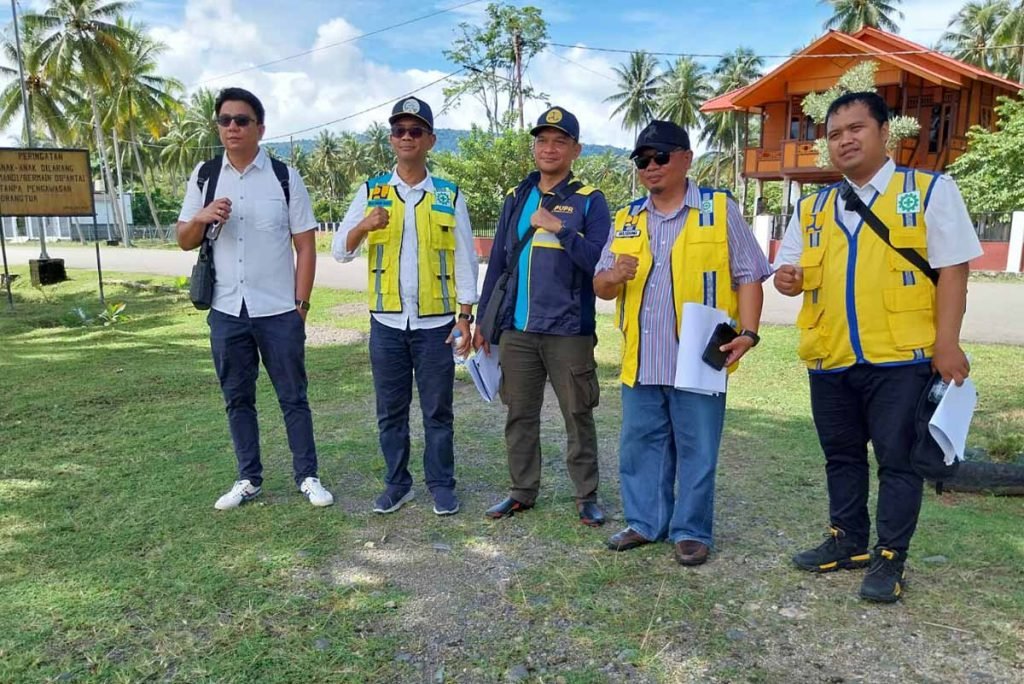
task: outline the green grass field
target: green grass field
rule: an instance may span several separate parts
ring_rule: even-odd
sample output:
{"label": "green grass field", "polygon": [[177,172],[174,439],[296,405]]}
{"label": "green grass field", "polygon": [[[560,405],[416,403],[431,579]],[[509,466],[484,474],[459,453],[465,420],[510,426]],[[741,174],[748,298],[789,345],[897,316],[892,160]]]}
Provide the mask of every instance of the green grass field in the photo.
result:
{"label": "green grass field", "polygon": [[[598,352],[603,395],[597,415],[601,445],[602,499],[613,519],[603,531],[577,524],[564,463],[562,419],[548,397],[542,433],[546,467],[538,508],[497,524],[483,519],[483,510],[506,492],[502,407],[480,404],[464,370],[456,380],[456,451],[462,514],[441,520],[432,514],[422,482],[420,416],[413,410],[413,461],[419,499],[394,516],[374,516],[368,506],[382,485],[366,342],[308,348],[307,361],[323,482],[336,494],[337,506],[314,510],[294,488],[279,410],[265,374],[259,379],[265,485],[258,502],[222,514],[211,507],[235,476],[222,402],[209,355],[205,315],[192,309],[184,295],[108,286],[107,299],[128,304],[116,325],[75,326],[74,307],[98,314],[94,274],[74,270],[70,282],[35,291],[23,270],[15,289],[17,311],[0,314],[0,681],[353,682],[1020,681],[1024,676],[1024,504],[1018,499],[928,493],[910,563],[911,583],[904,603],[890,607],[869,606],[856,599],[857,573],[810,576],[790,568],[788,555],[819,540],[827,521],[823,462],[809,417],[806,375],[795,359],[795,330],[773,326],[733,379],[718,481],[715,556],[699,569],[680,568],[665,544],[617,555],[603,549],[603,540],[622,525],[617,483],[619,337],[607,317],[600,320]],[[1024,436],[1024,368],[1019,347],[968,345],[981,398],[971,444],[1001,444]],[[369,323],[359,294],[317,290],[308,326],[365,333]],[[109,278],[172,284],[172,279],[109,273]]]}

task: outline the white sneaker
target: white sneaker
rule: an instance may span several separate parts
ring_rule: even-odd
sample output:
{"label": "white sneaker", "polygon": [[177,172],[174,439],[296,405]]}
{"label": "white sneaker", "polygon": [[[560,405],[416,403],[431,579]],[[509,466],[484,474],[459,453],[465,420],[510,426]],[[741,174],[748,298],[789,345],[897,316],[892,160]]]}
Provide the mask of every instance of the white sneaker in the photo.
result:
{"label": "white sneaker", "polygon": [[334,501],[333,495],[323,487],[318,478],[312,477],[306,477],[300,485],[300,491],[306,495],[312,505],[318,507],[323,507],[330,506]]}
{"label": "white sneaker", "polygon": [[249,479],[243,479],[235,482],[231,489],[217,500],[214,506],[216,510],[227,510],[236,508],[242,504],[255,498],[261,491],[261,487],[253,486]]}

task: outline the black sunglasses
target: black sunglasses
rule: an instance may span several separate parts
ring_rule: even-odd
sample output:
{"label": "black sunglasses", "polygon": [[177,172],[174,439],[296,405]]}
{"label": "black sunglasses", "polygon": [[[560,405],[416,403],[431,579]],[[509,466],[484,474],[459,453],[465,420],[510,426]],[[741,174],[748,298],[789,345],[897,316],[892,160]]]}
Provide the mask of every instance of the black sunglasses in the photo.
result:
{"label": "black sunglasses", "polygon": [[256,120],[248,115],[220,115],[215,119],[218,126],[226,128],[233,122],[238,126],[244,128]]}
{"label": "black sunglasses", "polygon": [[652,155],[646,156],[639,156],[634,159],[634,162],[637,169],[642,170],[646,169],[652,161],[656,162],[660,167],[666,165],[670,160],[671,152],[659,151]]}
{"label": "black sunglasses", "polygon": [[428,131],[424,127],[418,126],[405,127],[401,126],[391,126],[391,137],[398,139],[404,138],[407,133],[412,139],[419,139]]}

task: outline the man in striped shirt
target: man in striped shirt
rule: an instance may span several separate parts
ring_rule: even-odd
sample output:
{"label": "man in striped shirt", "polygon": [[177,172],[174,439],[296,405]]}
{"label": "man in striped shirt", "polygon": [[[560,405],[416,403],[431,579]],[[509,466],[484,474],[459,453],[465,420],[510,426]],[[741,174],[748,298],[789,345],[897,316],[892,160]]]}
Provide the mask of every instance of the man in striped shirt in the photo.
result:
{"label": "man in striped shirt", "polygon": [[[768,263],[729,192],[701,188],[686,178],[693,156],[686,131],[669,121],[655,121],[642,131],[633,154],[641,182],[650,194],[620,210],[597,267],[594,284],[597,297],[619,300],[618,318],[624,337],[620,471],[621,494],[628,527],[610,538],[607,547],[620,552],[667,538],[674,546],[674,556],[681,565],[699,565],[707,561],[712,541],[715,472],[725,410],[725,395],[703,395],[673,388],[679,349],[677,312],[685,301],[695,301],[727,311],[738,320],[739,337],[722,347],[730,367],[756,344],[763,299],[762,283],[771,273]],[[687,351],[700,356],[703,348]]]}

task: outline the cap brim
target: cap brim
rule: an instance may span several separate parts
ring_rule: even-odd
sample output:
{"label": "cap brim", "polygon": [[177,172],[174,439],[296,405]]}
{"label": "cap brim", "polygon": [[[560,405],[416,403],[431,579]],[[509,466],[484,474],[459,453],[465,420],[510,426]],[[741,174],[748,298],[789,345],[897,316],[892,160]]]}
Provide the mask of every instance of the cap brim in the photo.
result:
{"label": "cap brim", "polygon": [[558,125],[545,123],[546,124],[535,126],[530,132],[531,136],[536,136],[541,131],[545,129],[554,129],[564,133],[578,143],[578,137],[568,130]]}
{"label": "cap brim", "polygon": [[389,124],[393,124],[398,120],[405,117],[410,117],[418,119],[428,126],[431,131],[433,130],[433,123],[420,115],[408,112],[402,112],[392,115],[388,120]]}
{"label": "cap brim", "polygon": [[640,153],[642,151],[646,149],[652,149],[658,152],[670,152],[682,149],[679,145],[676,145],[664,143],[649,143],[636,147],[631,154],[629,158],[632,159],[637,157]]}

